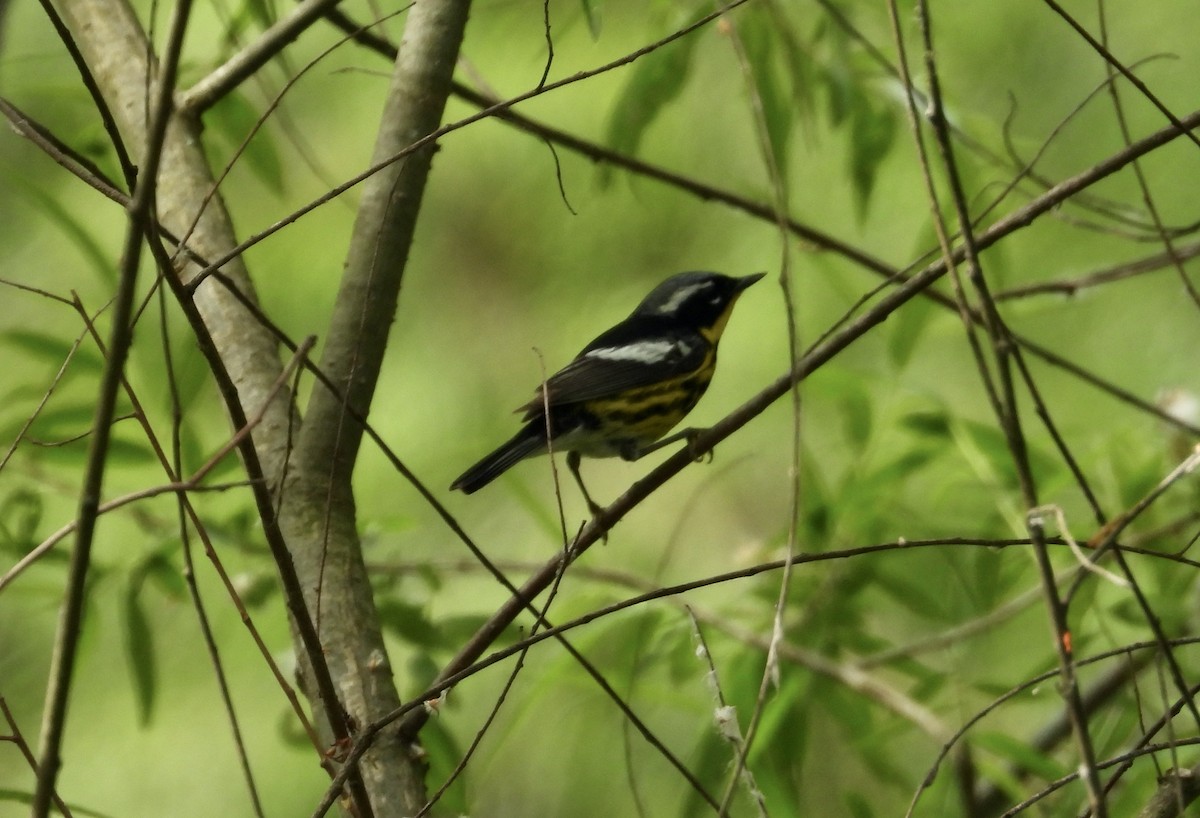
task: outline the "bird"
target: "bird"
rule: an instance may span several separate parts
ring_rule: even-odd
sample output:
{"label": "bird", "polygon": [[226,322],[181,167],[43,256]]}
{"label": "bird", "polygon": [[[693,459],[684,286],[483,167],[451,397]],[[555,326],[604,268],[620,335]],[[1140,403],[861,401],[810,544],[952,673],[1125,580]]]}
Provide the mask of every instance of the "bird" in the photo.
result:
{"label": "bird", "polygon": [[692,428],[663,439],[694,407],[708,387],[716,365],[718,344],[739,295],[766,275],[761,272],[739,278],[706,271],[688,271],[671,276],[654,288],[629,316],[588,343],[573,360],[536,388],[534,398],[515,411],[523,413],[520,431],[460,475],[449,488],[471,494],[487,485],[521,460],[553,450],[567,453],[567,463],[593,515],[602,509],[588,494],[579,471],[581,457],[620,457],[629,462],[669,444],[696,435]]}

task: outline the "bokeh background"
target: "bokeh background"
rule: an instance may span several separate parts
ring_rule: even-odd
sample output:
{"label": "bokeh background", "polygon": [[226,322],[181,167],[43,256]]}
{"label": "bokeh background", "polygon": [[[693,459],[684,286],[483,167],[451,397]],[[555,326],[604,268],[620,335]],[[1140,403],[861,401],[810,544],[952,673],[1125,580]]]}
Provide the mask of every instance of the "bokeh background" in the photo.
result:
{"label": "bokeh background", "polygon": [[[680,269],[769,274],[740,301],[723,341],[718,375],[688,424],[712,424],[788,369],[787,307],[779,275],[787,253],[801,348],[810,345],[883,280],[838,254],[781,234],[773,222],[569,150],[490,118],[446,135],[436,157],[370,422],[490,555],[518,579],[563,546],[549,462],[529,461],[471,498],[445,490],[457,473],[508,436],[535,383],[632,308],[655,283]],[[1011,688],[1057,665],[1030,549],[946,546],[839,558],[798,567],[784,595],[789,657],[767,702],[748,763],[771,815],[902,815],[950,732]],[[772,200],[752,108],[765,97],[792,217],[900,269],[937,247],[899,83],[870,53],[897,62],[885,4],[836,2],[855,37],[820,3],[751,3],[646,58],[520,104],[519,114],[758,203]],[[1011,462],[956,314],[918,298],[803,382],[797,550],[817,554],[906,539],[1025,537],[1024,513]],[[59,790],[83,815],[250,815],[225,716],[184,587],[175,505],[164,496],[103,517]],[[9,130],[0,131],[0,451],[21,440],[0,468],[0,572],[74,516],[101,357],[71,307],[15,283],[100,307],[112,296],[124,215]],[[978,215],[1016,174],[1010,149],[1050,182],[1073,176],[1125,145],[1109,95],[1104,61],[1045,4],[933,2],[939,72],[970,205]],[[712,814],[559,647],[539,645],[471,763],[434,814],[617,816]],[[746,567],[783,555],[792,514],[792,403],[784,398],[640,506],[565,576],[551,615],[561,622],[641,591]],[[724,696],[748,725],[781,576],[772,572],[604,617],[573,637],[655,732],[718,794],[732,755],[713,724],[714,697],[682,600],[700,617]],[[415,695],[504,595],[378,451],[365,446],[357,474],[359,519],[402,695]],[[1009,327],[1140,400],[1197,411],[1200,311],[1171,267],[1098,286],[1000,301]],[[304,75],[234,167],[221,192],[243,238],[262,230],[367,166],[387,79],[387,60],[344,44]],[[1087,191],[1101,209],[1068,203],[984,252],[984,271],[993,293],[1080,277],[1163,252],[1129,169]],[[1186,455],[1191,437],[1075,376],[1033,358],[1029,366],[1054,421],[1109,515],[1130,507]],[[328,782],[234,611],[198,553],[197,565],[268,815],[307,815]],[[353,189],[249,250],[246,257],[264,309],[293,339],[323,332],[335,295],[356,206]],[[0,94],[108,170],[115,166],[89,101],[50,26],[33,4],[15,4],[3,16]],[[0,692],[26,739],[36,739],[69,539],[0,591]],[[184,407],[182,451],[195,468],[229,436],[228,423],[185,323],[153,297],[139,326],[128,375],[164,430],[171,428],[162,339],[169,339]],[[992,784],[1013,804],[1078,766],[1070,740],[1038,749],[1034,735],[1063,710],[1052,679],[1009,699],[968,735],[980,788]],[[1179,117],[1195,110],[1200,20],[1187,2],[1103,5],[1112,50]],[[701,3],[551,1],[552,81],[627,55],[711,10]],[[486,0],[474,4],[458,79],[502,98],[536,87],[548,59],[541,4]],[[285,668],[293,662],[281,598],[247,491],[195,496],[259,628]],[[341,37],[320,25],[205,118],[206,150],[220,168],[286,80]],[[1071,604],[1075,650],[1084,656],[1152,637],[1129,591],[1091,577]],[[436,788],[484,721],[511,666],[502,665],[457,688],[425,732]],[[182,82],[187,87],[258,30],[269,8],[202,4],[189,31]],[[1119,753],[1175,697],[1151,668],[1090,715],[1100,755]],[[1161,221],[1175,229],[1195,223],[1200,148],[1181,137],[1142,163]],[[1097,528],[1081,492],[1023,392],[1021,406],[1042,501],[1060,505],[1079,540]],[[1130,557],[1168,636],[1195,633],[1194,567],[1162,559]],[[1195,529],[1196,485],[1183,480],[1130,529],[1133,541],[1157,552],[1184,552]],[[120,422],[106,498],[163,482],[134,423]],[[0,815],[24,815],[34,776],[11,744],[0,745]],[[587,463],[591,492],[608,502],[659,459]],[[1143,760],[1113,793],[1113,813],[1132,814],[1155,787],[1155,768]],[[1164,116],[1123,81],[1119,90],[1134,139],[1166,126]],[[915,813],[942,816],[959,810],[959,782],[943,768]],[[813,669],[813,658],[865,671],[886,694],[868,694]],[[927,88],[913,6],[898,10],[919,86]],[[917,701],[948,733],[933,735],[896,711],[899,699]],[[1049,799],[1046,814],[1075,814],[1085,801],[1078,782]],[[573,534],[587,510],[564,480],[565,527]],[[1013,210],[1041,191],[1027,181],[984,222]],[[1066,8],[1098,36],[1098,6],[1072,2]],[[396,9],[350,1],[342,7],[361,21]],[[24,429],[66,359],[71,360],[34,424]],[[1075,560],[1056,548],[1055,567],[1068,576]],[[1194,680],[1194,648],[1174,654]],[[447,122],[477,110],[452,99]],[[379,26],[398,41],[403,13]],[[758,814],[743,790],[733,814]],[[1085,685],[1118,662],[1081,671]],[[232,458],[213,480],[239,479]]]}

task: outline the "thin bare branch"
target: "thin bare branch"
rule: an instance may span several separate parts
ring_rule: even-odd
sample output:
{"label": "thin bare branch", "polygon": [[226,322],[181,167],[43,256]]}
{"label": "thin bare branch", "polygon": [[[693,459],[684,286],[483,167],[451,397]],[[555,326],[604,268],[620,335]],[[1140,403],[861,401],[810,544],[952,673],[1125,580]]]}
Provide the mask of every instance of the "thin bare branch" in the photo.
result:
{"label": "thin bare branch", "polygon": [[113,307],[113,326],[105,368],[101,379],[87,467],[80,498],[77,535],[71,557],[64,603],[54,647],[41,736],[37,785],[31,812],[33,818],[47,818],[61,762],[60,753],[69,696],[81,627],[92,545],[108,451],[112,418],[132,337],[131,319],[144,233],[154,207],[157,174],[171,113],[171,100],[192,0],[180,0],[174,10],[162,66],[157,76],[141,179],[133,192],[121,261],[119,284]]}
{"label": "thin bare branch", "polygon": [[[747,769],[747,758],[757,736],[769,692],[780,685],[779,648],[785,643],[786,631],[784,618],[792,586],[791,556],[796,553],[803,498],[801,459],[802,445],[802,397],[798,381],[790,391],[791,402],[789,507],[787,521],[786,556],[788,560],[781,576],[773,613],[771,635],[757,692],[744,737],[733,738],[733,731],[738,727],[735,711],[726,726],[735,749],[735,762],[727,781],[719,813],[726,815],[737,785],[740,781],[749,793],[760,815],[767,816],[766,805],[754,781],[753,773]],[[772,142],[763,100],[755,81],[754,72],[736,21],[732,17],[726,20],[726,29],[739,67],[746,92],[757,144],[771,195],[771,208],[780,248],[780,281],[784,302],[789,365],[794,367],[801,353],[801,344],[796,308],[797,296],[791,261],[792,255],[787,221],[790,214],[787,186],[782,167],[782,157],[776,154],[776,147]],[[697,625],[697,637],[703,640]]]}
{"label": "thin bare branch", "polygon": [[[718,816],[726,816],[737,782],[742,784],[761,818],[768,817],[765,798],[745,760],[748,753],[747,740],[742,734],[738,718],[737,708],[728,703],[724,694],[717,669],[697,618],[689,607],[684,606],[692,627],[693,639],[697,645],[696,654],[707,667],[705,676],[709,690],[716,702],[713,712],[713,721],[719,736],[731,746],[734,758],[734,776],[728,784],[718,811]],[[773,638],[764,645],[764,651],[770,658],[778,649],[778,641]],[[756,709],[761,709],[761,698],[756,704]],[[769,676],[771,672],[765,671],[764,677]]]}
{"label": "thin bare branch", "polygon": [[37,405],[26,417],[20,429],[7,450],[0,459],[0,472],[4,469],[22,441],[26,439],[29,430],[46,406],[58,385],[66,372],[86,334],[85,332],[79,335],[72,344],[68,352]]}
{"label": "thin bare branch", "polygon": [[[203,480],[227,455],[244,444],[255,427],[262,422],[269,404],[264,404],[256,416],[250,419],[198,469],[185,480],[178,480],[125,494],[97,505],[96,514],[104,514],[136,502],[170,493],[179,494],[198,491],[224,491],[232,488],[250,485],[250,481],[241,481],[210,486],[203,485]],[[83,523],[82,519],[76,519],[58,529],[31,550],[0,577],[0,591],[70,534],[77,532]],[[315,342],[315,338],[309,337],[302,345],[292,363],[285,372],[285,376]],[[282,388],[287,379],[281,378],[276,390]]]}
{"label": "thin bare branch", "polygon": [[17,133],[29,140],[65,169],[95,189],[107,198],[123,206],[128,206],[129,198],[99,168],[95,163],[60,140],[47,129],[7,100],[0,98],[0,111]]}
{"label": "thin bare branch", "polygon": [[337,4],[341,0],[302,0],[252,42],[187,90],[180,93],[177,104],[182,115],[199,115],[216,103],[250,77],[277,55]]}
{"label": "thin bare branch", "polygon": [[1084,290],[1117,281],[1125,280],[1169,267],[1179,261],[1187,261],[1200,256],[1200,241],[1184,246],[1106,268],[1073,278],[1023,285],[996,292],[993,297],[998,301],[1021,298],[1044,294],[1074,295]]}
{"label": "thin bare branch", "polygon": [[[0,695],[0,710],[9,726],[10,733],[6,735],[0,735],[0,742],[8,742],[14,744],[32,771],[37,772],[37,760],[33,753],[4,697]],[[73,814],[67,804],[55,793],[52,797],[56,809],[66,818],[72,818]]]}
{"label": "thin bare branch", "polygon": [[[362,756],[383,729],[396,720],[425,721],[414,717],[414,713],[421,710],[424,702],[439,696],[471,676],[512,656],[526,647],[630,608],[656,600],[679,596],[694,590],[752,577],[784,568],[785,560],[776,560],[690,582],[660,588],[589,612],[570,622],[553,627],[459,667],[451,674],[444,672],[430,687],[379,722],[365,726],[347,755],[347,763],[353,763]],[[972,539],[941,539],[937,540],[907,540],[822,553],[800,553],[789,560],[796,565],[853,559],[875,554],[954,546],[1000,549],[1031,546],[1029,539],[984,540]],[[1005,701],[1035,685],[1055,677],[1059,671],[1053,670],[1028,680],[999,698],[962,728],[948,741],[926,780],[930,783],[939,763],[969,728]],[[1081,666],[1158,645],[1152,641],[1132,644],[1097,656],[1078,660]],[[336,777],[311,817],[318,818],[326,813],[333,802],[333,795],[345,780],[345,770]],[[1200,637],[1172,640],[1173,645],[1200,644]],[[914,805],[924,787],[914,796]]]}
{"label": "thin bare branch", "polygon": [[[1133,162],[1131,167],[1142,195],[1142,201],[1151,219],[1155,232],[1171,259],[1181,281],[1195,305],[1200,306],[1200,294],[1184,269],[1183,262],[1176,250],[1173,239],[1161,217],[1141,162]],[[1110,82],[1109,87],[1109,95],[1112,101],[1116,120],[1124,142],[1128,144],[1132,138],[1120,91],[1115,82]],[[1106,46],[1108,41],[1106,16],[1103,3],[1099,3],[1099,7],[1102,38]],[[1111,60],[1107,66],[1110,78],[1115,76],[1115,66]]]}
{"label": "thin bare branch", "polygon": [[74,64],[100,118],[106,134],[119,162],[128,189],[131,193],[136,185],[138,171],[122,137],[115,117],[79,45],[50,0],[39,0],[43,11],[51,22]]}
{"label": "thin bare branch", "polygon": [[1092,49],[1104,59],[1107,64],[1122,74],[1153,106],[1159,110],[1170,123],[1200,148],[1200,139],[1151,91],[1147,85],[1119,60],[1100,42],[1087,31],[1076,19],[1054,0],[1042,0],[1046,5],[1066,22]]}

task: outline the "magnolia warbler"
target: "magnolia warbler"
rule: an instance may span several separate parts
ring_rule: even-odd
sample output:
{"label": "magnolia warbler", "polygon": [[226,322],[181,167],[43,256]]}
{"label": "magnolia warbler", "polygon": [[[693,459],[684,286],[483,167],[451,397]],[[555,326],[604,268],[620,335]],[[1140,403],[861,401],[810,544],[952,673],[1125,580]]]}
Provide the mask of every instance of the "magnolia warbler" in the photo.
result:
{"label": "magnolia warbler", "polygon": [[692,429],[661,440],[694,407],[708,386],[715,368],[718,343],[740,293],[766,275],[761,273],[738,278],[710,272],[684,272],[666,279],[647,295],[630,316],[593,340],[566,366],[539,386],[533,399],[521,407],[524,424],[515,436],[459,476],[450,487],[470,494],[482,488],[520,460],[549,451],[547,434],[554,450],[567,452],[567,463],[593,513],[599,508],[588,495],[579,473],[579,457],[620,457],[630,461],[669,443],[690,436]]}

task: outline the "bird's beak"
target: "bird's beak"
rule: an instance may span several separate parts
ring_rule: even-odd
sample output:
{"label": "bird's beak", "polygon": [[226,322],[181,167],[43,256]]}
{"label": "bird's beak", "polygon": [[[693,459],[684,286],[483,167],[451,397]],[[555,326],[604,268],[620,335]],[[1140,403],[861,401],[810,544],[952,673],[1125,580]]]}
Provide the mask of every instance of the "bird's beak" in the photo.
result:
{"label": "bird's beak", "polygon": [[766,276],[766,272],[759,272],[739,279],[735,290],[740,293],[764,277]]}

